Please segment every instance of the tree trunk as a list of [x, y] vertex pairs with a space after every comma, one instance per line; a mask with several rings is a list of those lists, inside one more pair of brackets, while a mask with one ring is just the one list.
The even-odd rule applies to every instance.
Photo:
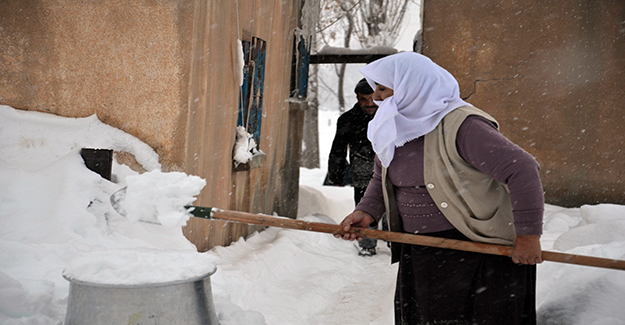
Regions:
[[304, 115], [303, 138], [302, 150], [300, 166], [311, 169], [320, 167], [319, 142], [318, 119], [318, 106], [319, 102], [318, 97], [318, 65], [311, 65], [309, 70], [308, 89], [308, 107]]
[[[338, 88], [337, 90], [339, 106], [339, 110], [344, 113], [345, 109], [344, 87], [345, 72], [346, 68], [346, 64], [342, 63], [340, 66], [338, 73]], [[345, 12], [345, 15], [348, 21], [348, 27], [345, 32], [344, 47], [346, 48], [350, 48], [351, 35], [353, 31], [354, 27], [354, 22], [353, 17], [348, 8], [342, 3], [342, 7]]]

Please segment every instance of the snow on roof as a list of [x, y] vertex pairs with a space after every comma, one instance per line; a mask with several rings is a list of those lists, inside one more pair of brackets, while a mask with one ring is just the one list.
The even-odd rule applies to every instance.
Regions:
[[378, 54], [394, 54], [399, 52], [398, 50], [392, 47], [382, 46], [377, 46], [366, 49], [355, 49], [339, 47], [334, 47], [325, 45], [319, 52], [315, 53], [319, 55], [360, 55], [371, 54], [369, 55]]

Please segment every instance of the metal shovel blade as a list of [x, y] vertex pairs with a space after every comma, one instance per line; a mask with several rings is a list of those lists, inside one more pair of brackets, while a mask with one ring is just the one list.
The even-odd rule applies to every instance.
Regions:
[[113, 193], [110, 197], [110, 202], [115, 211], [119, 214], [125, 217], [127, 216], [127, 213], [123, 206], [123, 204], [127, 191], [127, 187], [124, 187]]

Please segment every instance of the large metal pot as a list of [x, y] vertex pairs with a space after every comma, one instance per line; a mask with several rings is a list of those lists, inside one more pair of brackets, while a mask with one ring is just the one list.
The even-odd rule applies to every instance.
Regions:
[[70, 283], [68, 304], [65, 325], [133, 324], [131, 325], [148, 324], [152, 325], [161, 324], [178, 324], [191, 325], [218, 324], [212, 297], [210, 277], [215, 271], [213, 271], [200, 277], [180, 281], [135, 285], [111, 285], [85, 282], [65, 277]]

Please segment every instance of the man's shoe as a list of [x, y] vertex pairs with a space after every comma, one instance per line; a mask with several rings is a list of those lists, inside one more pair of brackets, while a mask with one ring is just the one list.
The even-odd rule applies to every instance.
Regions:
[[372, 256], [376, 254], [376, 248], [374, 247], [370, 247], [372, 248], [362, 248], [359, 253], [359, 256]]

